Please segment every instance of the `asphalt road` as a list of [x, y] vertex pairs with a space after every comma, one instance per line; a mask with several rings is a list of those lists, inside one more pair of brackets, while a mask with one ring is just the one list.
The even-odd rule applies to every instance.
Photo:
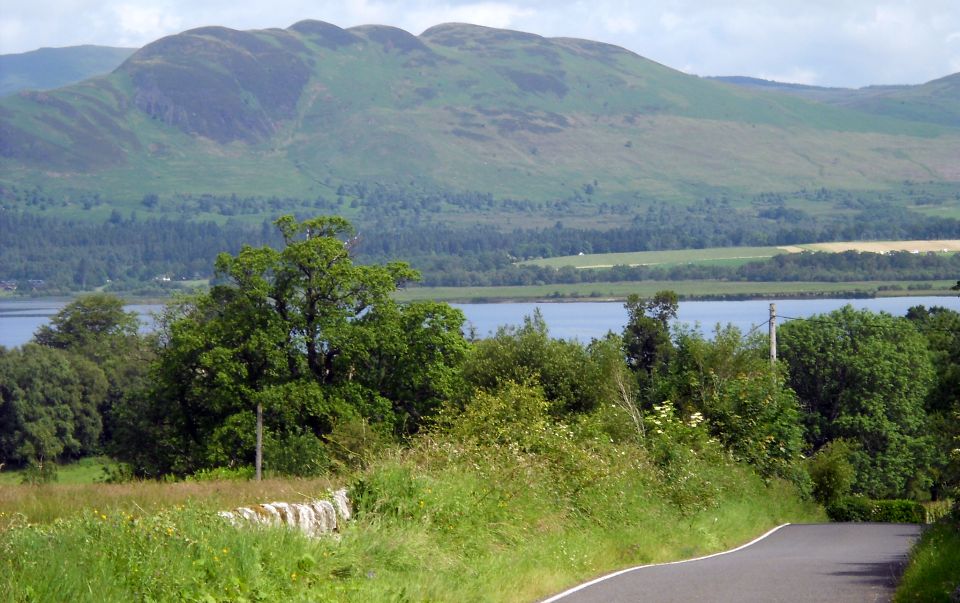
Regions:
[[547, 600], [556, 603], [676, 602], [829, 602], [834, 603], [887, 601], [891, 599], [911, 546], [920, 534], [920, 526], [904, 524], [830, 524], [788, 525], [739, 550], [694, 561], [643, 567], [626, 571]]

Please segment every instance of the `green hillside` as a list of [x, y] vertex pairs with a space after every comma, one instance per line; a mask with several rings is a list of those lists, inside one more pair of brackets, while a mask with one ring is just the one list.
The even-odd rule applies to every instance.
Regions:
[[709, 78], [753, 90], [773, 91], [833, 105], [851, 108], [871, 114], [898, 118], [913, 121], [934, 123], [955, 128], [960, 126], [960, 72], [921, 85], [871, 86], [858, 89], [824, 87], [785, 83], [741, 76]]
[[113, 71], [136, 50], [131, 48], [120, 48], [88, 45], [58, 48], [45, 48], [23, 53], [0, 55], [0, 96], [6, 96], [25, 89], [44, 90], [61, 87]]
[[[367, 183], [421, 191], [480, 191], [501, 198], [547, 200], [585, 195], [587, 203], [692, 200], [714, 194], [744, 195], [815, 188], [880, 191], [906, 181], [960, 182], [960, 130], [945, 116], [931, 118], [921, 110], [888, 111], [887, 116], [689, 76], [612, 45], [458, 24], [438, 25], [417, 36], [392, 27], [364, 26], [345, 30], [319, 21], [302, 21], [284, 30], [239, 31], [209, 26], [159, 40], [138, 51], [111, 74], [47, 93], [23, 93], [0, 100], [0, 187], [41, 187], [48, 194], [79, 198], [95, 194], [112, 202], [178, 194], [332, 197], [340, 184]], [[945, 88], [943, 108], [957, 102], [957, 91]]]

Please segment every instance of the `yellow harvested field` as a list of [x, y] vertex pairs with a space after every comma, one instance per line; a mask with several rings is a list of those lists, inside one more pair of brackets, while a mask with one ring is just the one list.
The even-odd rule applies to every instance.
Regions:
[[843, 242], [809, 244], [800, 246], [782, 247], [785, 251], [794, 252], [805, 250], [834, 252], [855, 251], [878, 253], [897, 251], [922, 252], [960, 252], [960, 240], [916, 240], [912, 241], [877, 241]]

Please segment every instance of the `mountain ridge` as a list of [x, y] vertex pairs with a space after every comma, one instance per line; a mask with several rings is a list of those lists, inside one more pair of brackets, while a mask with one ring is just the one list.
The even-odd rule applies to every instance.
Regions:
[[590, 185], [600, 197], [694, 199], [708, 191], [756, 192], [813, 186], [878, 188], [907, 179], [958, 181], [960, 170], [948, 157], [960, 156], [960, 125], [951, 121], [953, 103], [960, 100], [950, 75], [934, 86], [880, 102], [879, 109], [833, 105], [684, 74], [617, 46], [572, 38], [545, 38], [536, 34], [454, 23], [435, 25], [417, 36], [391, 26], [366, 25], [344, 29], [323, 21], [303, 20], [283, 29], [239, 31], [213, 25], [162, 38], [135, 52], [112, 73], [50, 92], [24, 92], [0, 100], [0, 186], [42, 186], [70, 196], [92, 191], [127, 197], [159, 192], [319, 195], [338, 183], [370, 181], [457, 190], [474, 190], [518, 198], [558, 198]]

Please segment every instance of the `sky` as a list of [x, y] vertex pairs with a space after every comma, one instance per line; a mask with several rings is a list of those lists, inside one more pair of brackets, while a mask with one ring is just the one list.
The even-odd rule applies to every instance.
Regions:
[[547, 36], [578, 37], [615, 44], [676, 69], [696, 75], [740, 75], [823, 86], [859, 87], [874, 84], [918, 84], [960, 71], [960, 0], [909, 0], [887, 1], [853, 0], [465, 0], [430, 1], [424, 0], [275, 0], [251, 2], [247, 0], [0, 0], [0, 54], [24, 52], [38, 48], [90, 44], [139, 47], [159, 38], [199, 26], [221, 25], [238, 29], [285, 28], [302, 19], [319, 19], [345, 28], [365, 24], [391, 24], [416, 34], [433, 25], [446, 22], [462, 22], [525, 31]]

